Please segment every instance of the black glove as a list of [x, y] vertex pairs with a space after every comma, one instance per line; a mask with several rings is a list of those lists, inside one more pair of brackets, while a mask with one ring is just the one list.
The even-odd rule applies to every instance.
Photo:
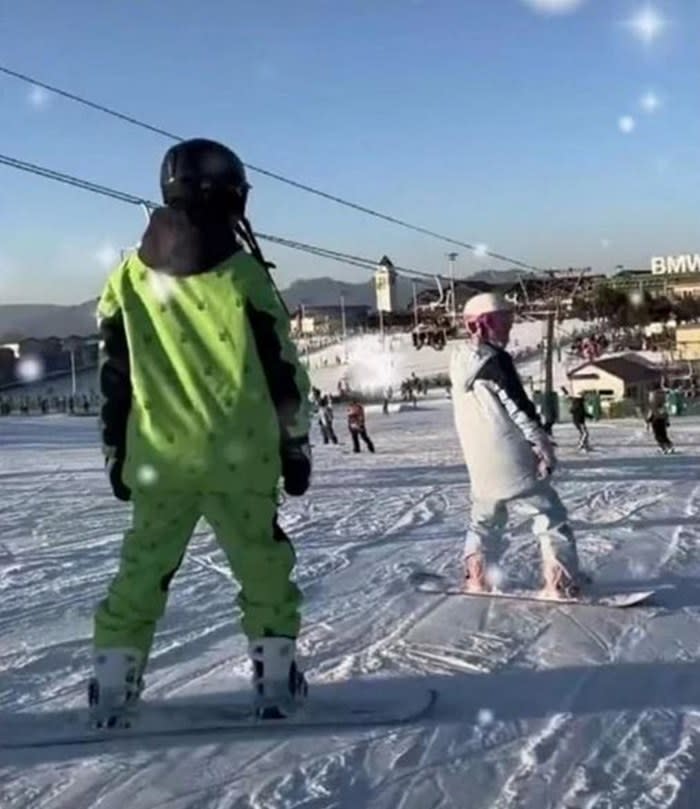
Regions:
[[125, 485], [122, 479], [124, 460], [114, 449], [110, 448], [105, 450], [105, 468], [114, 496], [121, 501], [126, 502], [130, 501], [131, 497], [131, 489]]
[[312, 468], [311, 457], [311, 450], [308, 437], [305, 436], [301, 438], [285, 440], [281, 446], [281, 454], [282, 472], [285, 492], [291, 496], [301, 496], [309, 489]]

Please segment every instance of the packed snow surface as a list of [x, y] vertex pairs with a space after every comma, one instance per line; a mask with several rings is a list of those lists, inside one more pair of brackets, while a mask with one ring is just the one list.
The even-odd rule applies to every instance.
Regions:
[[[669, 457], [657, 455], [642, 424], [632, 421], [591, 425], [593, 454], [578, 455], [570, 426], [556, 427], [561, 464], [555, 478], [577, 532], [583, 564], [600, 580], [627, 587], [658, 588], [654, 606], [621, 610], [506, 602], [420, 594], [407, 582], [411, 570], [428, 569], [457, 577], [469, 492], [447, 402], [428, 400], [415, 410], [368, 416], [368, 428], [378, 447], [377, 455], [351, 455], [341, 413], [337, 413], [341, 446], [322, 446], [316, 433], [314, 486], [308, 496], [283, 503], [282, 518], [298, 549], [297, 577], [306, 595], [301, 651], [313, 689], [371, 676], [376, 695], [433, 687], [441, 693], [433, 714], [413, 725], [394, 728], [317, 730], [150, 741], [128, 740], [104, 747], [0, 751], [0, 806], [4, 809], [323, 809], [327, 808], [458, 809], [647, 809], [697, 807], [700, 793], [700, 460], [694, 453], [700, 437], [700, 421], [675, 419], [671, 431], [681, 453]], [[103, 475], [93, 419], [58, 417], [0, 419], [0, 739], [9, 714], [57, 710], [82, 704], [90, 668], [91, 615], [116, 569], [122, 532], [128, 524], [129, 508], [112, 499]], [[170, 697], [240, 688], [248, 675], [245, 645], [226, 564], [207, 527], [201, 524], [175, 582], [149, 665], [145, 697]], [[508, 584], [536, 585], [539, 554], [526, 526], [515, 512], [500, 562]]]

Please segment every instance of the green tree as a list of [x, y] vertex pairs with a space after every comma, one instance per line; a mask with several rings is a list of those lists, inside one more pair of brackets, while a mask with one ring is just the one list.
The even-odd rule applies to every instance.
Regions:
[[601, 284], [596, 290], [593, 302], [593, 308], [597, 317], [604, 318], [616, 323], [621, 318], [626, 321], [626, 314], [629, 307], [629, 303], [628, 296], [624, 293], [607, 284]]
[[652, 321], [657, 322], [667, 322], [673, 311], [673, 304], [666, 296], [661, 296], [651, 300], [650, 303], [649, 308]]

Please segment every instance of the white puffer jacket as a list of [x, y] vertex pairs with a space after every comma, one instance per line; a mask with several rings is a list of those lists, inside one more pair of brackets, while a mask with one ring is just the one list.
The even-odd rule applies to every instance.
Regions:
[[465, 343], [454, 350], [451, 360], [452, 399], [456, 426], [470, 478], [473, 499], [490, 502], [510, 499], [533, 488], [539, 480], [538, 464], [554, 469], [554, 455], [550, 440], [543, 428], [535, 408], [525, 392], [510, 354], [488, 344]]

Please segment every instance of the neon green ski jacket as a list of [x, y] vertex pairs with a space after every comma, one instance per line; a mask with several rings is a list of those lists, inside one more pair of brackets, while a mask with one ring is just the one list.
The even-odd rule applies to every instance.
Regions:
[[281, 474], [280, 449], [283, 442], [304, 438], [309, 432], [308, 376], [289, 337], [289, 319], [266, 272], [254, 257], [241, 250], [207, 271], [182, 276], [149, 268], [136, 254], [130, 255], [111, 275], [97, 307], [105, 358], [101, 371], [101, 385], [105, 399], [102, 414], [104, 444], [123, 461], [123, 481], [131, 490], [273, 491]]

